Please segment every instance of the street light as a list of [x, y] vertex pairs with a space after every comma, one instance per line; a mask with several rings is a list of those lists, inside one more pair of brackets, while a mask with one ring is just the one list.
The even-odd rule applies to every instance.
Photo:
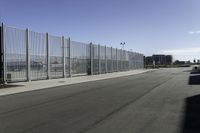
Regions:
[[[122, 45], [122, 60], [124, 60], [125, 59], [124, 46], [126, 43], [125, 42], [121, 42], [120, 45]], [[124, 64], [122, 61], [121, 66], [122, 69], [124, 65]]]
[[125, 42], [121, 42], [120, 45], [122, 45], [122, 50], [124, 50], [124, 46], [126, 43]]

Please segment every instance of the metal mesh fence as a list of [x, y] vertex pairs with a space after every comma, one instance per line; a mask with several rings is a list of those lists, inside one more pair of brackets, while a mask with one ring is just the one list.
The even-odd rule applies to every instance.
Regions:
[[65, 73], [66, 75], [64, 76], [69, 77], [70, 75], [70, 45], [69, 47], [70, 44], [69, 43], [70, 39], [68, 38], [69, 39], [64, 39], [64, 47], [65, 51], [64, 49], [65, 53], [64, 52], [65, 59], [64, 57], [65, 63]]
[[134, 53], [134, 69], [137, 69], [137, 53], [134, 52], [133, 55]]
[[128, 70], [141, 69], [144, 67], [143, 55], [139, 53], [127, 51], [120, 49], [92, 44], [88, 44], [74, 41], [70, 41], [70, 40], [63, 37], [58, 37], [42, 33], [19, 29], [7, 26], [3, 26], [3, 43], [5, 47], [4, 52], [5, 50], [4, 57], [5, 55], [4, 62], [5, 66], [4, 71], [4, 76], [6, 81], [9, 82], [31, 80], [35, 80], [51, 78], [57, 78], [65, 76], [67, 77], [72, 75], [72, 76], [103, 73]]
[[82, 74], [80, 75], [84, 74], [84, 75], [88, 73], [89, 73], [90, 61], [90, 46], [88, 44], [80, 43], [82, 42], [71, 41], [71, 60], [72, 70], [72, 74]]
[[125, 51], [123, 50], [121, 50], [121, 71], [124, 71], [125, 67]]
[[47, 43], [46, 34], [42, 33], [39, 33], [31, 31], [29, 33], [30, 53], [30, 72], [31, 78], [32, 80], [45, 79], [47, 78]]
[[135, 69], [135, 59], [134, 54], [135, 53], [131, 52], [129, 54], [129, 68], [131, 69]]
[[112, 61], [112, 48], [111, 47], [107, 47], [106, 53], [107, 63], [107, 72], [112, 72], [113, 63], [112, 65], [113, 62]]
[[124, 70], [129, 70], [130, 69], [129, 66], [129, 52], [128, 51], [124, 51]]
[[50, 72], [51, 78], [55, 78], [62, 77], [63, 75], [63, 52], [62, 39], [61, 37], [57, 37], [49, 35], [49, 50], [50, 54], [49, 52], [50, 58]]
[[122, 50], [121, 49], [117, 49], [117, 63], [118, 71], [121, 71], [122, 69], [122, 60], [121, 62], [122, 58]]
[[137, 52], [136, 54], [136, 69], [139, 69], [139, 62], [138, 59], [139, 61], [139, 56]]
[[116, 48], [112, 48], [112, 57], [113, 67], [113, 71], [116, 72], [117, 70], [117, 49]]
[[139, 61], [140, 63], [140, 69], [143, 69], [144, 67], [144, 57], [141, 53], [140, 55]]
[[99, 46], [97, 45], [92, 44], [94, 45], [92, 45], [93, 51], [92, 49], [93, 63], [93, 74], [98, 74], [99, 72]]
[[21, 81], [26, 80], [27, 73], [26, 68], [27, 68], [26, 57], [26, 31], [24, 30], [22, 30], [5, 26], [4, 29], [5, 41], [6, 45], [5, 49], [6, 53], [6, 76], [8, 81]]
[[105, 48], [107, 47], [104, 46], [100, 46], [100, 58], [101, 62], [100, 60], [101, 68], [100, 66], [101, 70], [100, 69], [101, 73], [106, 73], [106, 49]]
[[135, 59], [136, 57], [135, 62], [136, 60], [136, 69], [142, 69], [143, 67], [143, 62], [144, 64], [143, 59], [143, 55], [139, 53], [136, 53]]

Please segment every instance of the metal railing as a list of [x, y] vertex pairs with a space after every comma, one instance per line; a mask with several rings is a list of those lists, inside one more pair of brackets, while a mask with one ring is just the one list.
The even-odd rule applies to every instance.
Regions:
[[54, 36], [47, 33], [40, 33], [31, 31], [28, 29], [20, 29], [14, 28], [3, 24], [0, 26], [1, 32], [1, 57], [2, 63], [1, 67], [2, 69], [1, 74], [3, 83], [9, 82], [26, 81], [45, 79], [58, 78], [62, 78], [80, 75], [90, 75], [95, 74], [110, 73], [120, 71], [124, 71], [137, 69], [141, 69], [144, 67], [143, 54], [138, 53], [110, 47], [108, 47], [90, 43], [89, 44], [75, 41], [73, 41], [69, 38], [61, 37]]

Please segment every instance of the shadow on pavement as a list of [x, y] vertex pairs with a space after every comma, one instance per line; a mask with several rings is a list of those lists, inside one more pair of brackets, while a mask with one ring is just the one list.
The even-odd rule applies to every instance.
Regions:
[[4, 84], [0, 84], [0, 89], [2, 89], [14, 87], [20, 87], [24, 85], [16, 85]]
[[200, 95], [195, 95], [197, 96], [191, 96], [193, 97], [186, 98], [185, 103], [185, 109], [183, 122], [182, 126], [182, 130], [181, 133], [200, 133]]
[[189, 78], [189, 85], [200, 85], [200, 75], [191, 75]]
[[191, 71], [188, 83], [190, 85], [200, 85], [200, 71], [195, 70], [197, 71], [194, 70], [192, 71]]
[[200, 74], [200, 71], [198, 70], [193, 70], [192, 69], [191, 74]]

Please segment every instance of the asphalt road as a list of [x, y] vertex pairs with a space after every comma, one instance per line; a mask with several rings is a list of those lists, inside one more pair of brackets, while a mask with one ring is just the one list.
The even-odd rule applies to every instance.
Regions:
[[90, 82], [52, 88], [36, 91], [28, 92], [0, 97], [0, 133], [200, 133], [200, 73], [194, 73], [190, 74], [189, 68], [180, 68], [178, 69], [161, 69], [157, 71], [145, 73], [137, 75]]

